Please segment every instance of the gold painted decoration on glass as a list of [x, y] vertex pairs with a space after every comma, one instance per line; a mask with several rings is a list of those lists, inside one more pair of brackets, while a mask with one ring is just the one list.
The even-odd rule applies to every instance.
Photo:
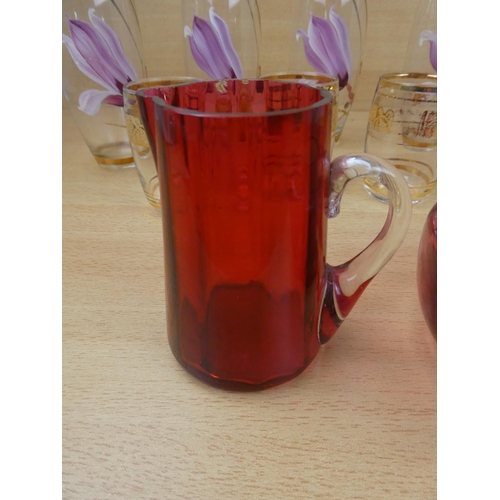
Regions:
[[[379, 156], [392, 162], [400, 171], [408, 182], [414, 204], [419, 201], [436, 187], [437, 177], [437, 77], [433, 75], [411, 73], [409, 74], [389, 74], [381, 77], [374, 96], [370, 112], [365, 143], [365, 152]], [[364, 185], [369, 193], [382, 201], [386, 201], [386, 194], [382, 187], [367, 180]]]

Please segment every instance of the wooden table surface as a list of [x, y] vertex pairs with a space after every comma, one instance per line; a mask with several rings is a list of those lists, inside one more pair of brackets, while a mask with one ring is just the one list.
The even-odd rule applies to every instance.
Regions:
[[[64, 500], [142, 499], [237, 500], [341, 499], [431, 499], [436, 498], [436, 343], [427, 329], [420, 310], [416, 286], [416, 254], [425, 218], [436, 200], [436, 192], [414, 207], [412, 221], [406, 238], [396, 255], [373, 281], [338, 332], [303, 374], [279, 387], [256, 393], [225, 392], [202, 384], [177, 365], [166, 339], [161, 220], [147, 202], [134, 169], [117, 172], [103, 170], [94, 161], [67, 111], [63, 110], [63, 496]], [[338, 264], [360, 252], [379, 231], [386, 216], [387, 206], [367, 196], [361, 182], [354, 181], [344, 195], [340, 215], [328, 223], [342, 239], [329, 249], [328, 262]], [[338, 154], [362, 152], [367, 112], [352, 112], [337, 150]]]

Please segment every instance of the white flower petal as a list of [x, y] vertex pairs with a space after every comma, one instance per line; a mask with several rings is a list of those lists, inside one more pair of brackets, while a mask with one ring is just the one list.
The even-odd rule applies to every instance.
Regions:
[[92, 90], [87, 90], [81, 93], [79, 97], [79, 109], [85, 113], [89, 115], [95, 115], [99, 110], [103, 101], [111, 95], [115, 95], [111, 92], [91, 89]]

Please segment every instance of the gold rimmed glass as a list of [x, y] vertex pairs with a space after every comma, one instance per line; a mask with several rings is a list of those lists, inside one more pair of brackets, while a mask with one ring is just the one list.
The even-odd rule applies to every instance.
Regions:
[[156, 166], [152, 155], [151, 150], [141, 117], [136, 96], [137, 91], [147, 88], [162, 87], [182, 84], [196, 80], [193, 78], [182, 76], [147, 78], [131, 82], [124, 87], [124, 106], [128, 136], [132, 150], [133, 156], [141, 184], [147, 199], [151, 206], [158, 211], [160, 210], [160, 192]]
[[[365, 142], [365, 152], [387, 159], [397, 167], [406, 179], [412, 196], [413, 203], [417, 203], [434, 190], [437, 182], [437, 76], [423, 73], [385, 74], [380, 78], [371, 107]], [[373, 180], [365, 179], [365, 187], [369, 194], [382, 201], [388, 200], [385, 188]]]

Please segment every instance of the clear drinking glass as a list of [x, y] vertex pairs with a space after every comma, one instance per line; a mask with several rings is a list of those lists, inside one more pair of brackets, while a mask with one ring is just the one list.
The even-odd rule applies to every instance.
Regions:
[[147, 199], [151, 206], [158, 211], [160, 210], [160, 193], [156, 167], [147, 136], [142, 120], [136, 94], [139, 90], [155, 87], [159, 87], [182, 84], [195, 79], [183, 76], [175, 77], [167, 77], [147, 78], [132, 82], [126, 85], [123, 90], [125, 115], [128, 135], [139, 179]]
[[134, 163], [127, 133], [123, 108], [123, 85], [144, 76], [140, 30], [134, 6], [131, 0], [104, 0], [97, 2], [90, 0], [62, 0], [63, 20], [62, 81], [64, 94], [72, 115], [85, 141], [98, 164], [105, 168], [118, 169], [133, 167]]
[[[437, 79], [436, 75], [414, 73], [409, 74], [386, 74], [380, 78], [371, 107], [365, 142], [365, 152], [385, 158], [396, 166], [405, 178], [410, 189], [413, 203], [417, 203], [435, 189], [437, 181]], [[372, 179], [365, 179], [365, 187], [369, 194], [382, 201], [387, 201], [387, 192], [383, 185]]]

